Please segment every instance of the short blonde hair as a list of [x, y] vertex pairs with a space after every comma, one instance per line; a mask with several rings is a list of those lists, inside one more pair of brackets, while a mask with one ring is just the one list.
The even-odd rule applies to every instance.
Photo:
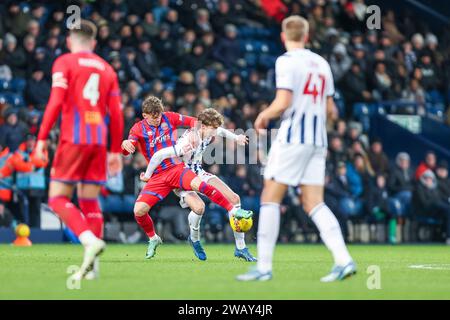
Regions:
[[285, 35], [287, 41], [302, 42], [309, 33], [309, 24], [306, 19], [302, 17], [297, 15], [293, 15], [286, 18], [282, 21], [282, 30]]

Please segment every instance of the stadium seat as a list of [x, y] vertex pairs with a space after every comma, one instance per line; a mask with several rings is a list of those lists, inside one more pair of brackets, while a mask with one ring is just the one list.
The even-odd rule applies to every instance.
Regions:
[[25, 102], [22, 95], [21, 94], [13, 93], [15, 92], [5, 91], [7, 92], [0, 93], [0, 103], [6, 103], [11, 105], [15, 107], [23, 107], [25, 106]]
[[22, 78], [15, 78], [11, 80], [10, 86], [10, 90], [15, 92], [18, 93], [22, 93], [25, 88], [26, 84], [26, 80]]
[[0, 80], [0, 89], [3, 90], [8, 90], [10, 86], [10, 82], [6, 80]]

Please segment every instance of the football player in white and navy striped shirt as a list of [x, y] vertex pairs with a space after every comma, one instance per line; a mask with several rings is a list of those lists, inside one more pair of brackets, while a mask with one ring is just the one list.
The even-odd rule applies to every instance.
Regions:
[[335, 116], [335, 109], [333, 98], [334, 90], [333, 79], [329, 64], [320, 56], [305, 48], [308, 36], [308, 22], [300, 16], [290, 16], [283, 21], [281, 37], [287, 52], [278, 58], [275, 65], [276, 79], [276, 97], [270, 106], [259, 114], [255, 122], [255, 129], [261, 130], [266, 128], [270, 120], [281, 117], [281, 124], [275, 140], [271, 147], [264, 175], [264, 187], [261, 197], [261, 204], [258, 229], [258, 263], [256, 268], [245, 274], [239, 275], [237, 279], [243, 281], [259, 280], [264, 281], [272, 278], [272, 258], [279, 232], [280, 218], [280, 205], [289, 186], [301, 186], [301, 202], [306, 213], [310, 216], [320, 232], [321, 238], [333, 255], [334, 265], [330, 274], [320, 280], [326, 282], [344, 279], [356, 272], [356, 267], [346, 247], [337, 219], [324, 202], [323, 196], [324, 190], [325, 164], [327, 151], [326, 124], [327, 115]]

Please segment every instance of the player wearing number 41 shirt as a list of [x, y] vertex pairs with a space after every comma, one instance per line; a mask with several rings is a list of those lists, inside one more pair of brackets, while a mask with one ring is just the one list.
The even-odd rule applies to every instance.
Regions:
[[[111, 66], [93, 52], [96, 42], [96, 26], [91, 22], [82, 19], [79, 27], [71, 30], [66, 42], [70, 52], [61, 56], [54, 62], [52, 73], [52, 89], [39, 132], [36, 153], [39, 157], [44, 158], [47, 147], [46, 142], [49, 132], [60, 115], [61, 119], [59, 142], [51, 169], [49, 192], [49, 205], [62, 220], [78, 237], [85, 248], [84, 259], [80, 270], [72, 276], [77, 279], [85, 278], [92, 279], [98, 276], [98, 257], [106, 244], [101, 240], [103, 232], [103, 216], [97, 198], [102, 184], [106, 181], [107, 168], [113, 176], [121, 169], [120, 145], [123, 134], [123, 121], [117, 77]], [[71, 201], [75, 187], [77, 187], [78, 209]], [[109, 148], [110, 152], [107, 156], [108, 136], [110, 141]]]
[[[251, 217], [253, 213], [234, 206], [222, 193], [219, 189], [208, 183], [203, 181], [192, 171], [177, 159], [170, 158], [161, 162], [156, 168], [152, 177], [146, 184], [137, 199], [134, 209], [135, 219], [139, 225], [149, 237], [149, 242], [146, 255], [147, 260], [151, 258], [156, 254], [156, 248], [163, 242], [155, 232], [153, 221], [148, 213], [155, 204], [162, 200], [174, 189], [191, 190], [205, 194], [210, 200], [224, 208], [238, 219]], [[176, 134], [177, 127], [182, 126], [194, 127], [198, 119], [171, 112], [165, 112], [161, 100], [153, 96], [148, 96], [142, 104], [142, 114], [144, 119], [135, 124], [130, 131], [128, 139], [122, 142], [123, 155], [135, 152], [137, 145], [148, 162], [161, 149], [175, 146]], [[206, 260], [206, 255], [199, 240], [189, 239], [195, 254], [200, 260]], [[199, 228], [200, 219], [204, 209], [202, 207], [192, 208], [196, 216], [196, 224]]]
[[262, 192], [257, 241], [258, 261], [256, 268], [237, 277], [239, 281], [266, 280], [272, 279], [272, 258], [279, 231], [280, 217], [280, 204], [289, 185], [301, 187], [301, 202], [305, 212], [309, 215], [319, 230], [322, 240], [333, 255], [334, 265], [330, 273], [320, 280], [326, 282], [345, 279], [356, 272], [356, 267], [346, 247], [337, 219], [323, 201], [326, 152], [327, 154], [326, 125], [327, 113], [332, 116], [336, 114], [333, 100], [334, 90], [333, 80], [329, 64], [320, 56], [304, 48], [308, 38], [308, 22], [300, 16], [290, 16], [283, 21], [281, 37], [287, 52], [277, 59], [275, 68], [277, 89], [275, 99], [269, 107], [259, 114], [254, 127], [259, 131], [266, 128], [271, 119], [282, 117], [280, 128], [270, 150], [264, 174], [264, 188]]

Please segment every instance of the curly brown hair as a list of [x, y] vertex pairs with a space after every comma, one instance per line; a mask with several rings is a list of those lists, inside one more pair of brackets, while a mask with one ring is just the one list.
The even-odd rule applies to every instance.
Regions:
[[217, 128], [223, 125], [224, 121], [224, 119], [222, 115], [216, 110], [212, 108], [207, 108], [200, 113], [197, 118], [203, 125], [208, 126], [215, 128]]
[[155, 96], [149, 96], [147, 97], [146, 97], [142, 104], [142, 112], [146, 114], [148, 114], [152, 116], [159, 116], [164, 111], [164, 107], [161, 99], [160, 99]]

